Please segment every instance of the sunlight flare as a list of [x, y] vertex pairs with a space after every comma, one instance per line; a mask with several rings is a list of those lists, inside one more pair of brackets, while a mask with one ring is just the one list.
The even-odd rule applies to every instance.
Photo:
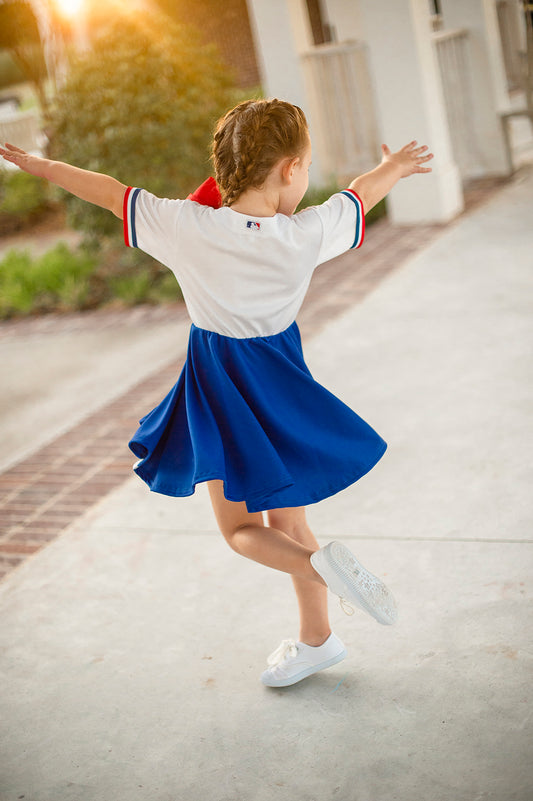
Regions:
[[81, 11], [84, 4], [84, 0], [55, 0], [57, 6], [59, 11], [65, 16], [69, 17], [73, 17]]

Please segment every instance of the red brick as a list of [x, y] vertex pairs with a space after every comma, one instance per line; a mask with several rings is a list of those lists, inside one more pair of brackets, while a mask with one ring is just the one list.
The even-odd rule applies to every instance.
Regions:
[[18, 542], [35, 541], [49, 542], [54, 540], [66, 527], [65, 525], [61, 526], [55, 526], [50, 528], [46, 527], [40, 527], [36, 524], [32, 524], [31, 526], [28, 526], [23, 529], [12, 534], [9, 541], [14, 543]]
[[14, 509], [9, 506], [0, 511], [0, 526], [15, 524], [24, 520], [30, 515], [33, 507], [24, 507], [24, 509]]
[[24, 560], [24, 556], [20, 555], [8, 555], [0, 554], [0, 572], [3, 577]]
[[0, 542], [0, 554], [30, 554], [35, 552], [43, 546], [37, 543], [33, 544], [25, 544], [9, 541], [11, 542]]
[[73, 509], [62, 509], [54, 506], [49, 508], [36, 518], [39, 522], [46, 522], [47, 524], [60, 525], [64, 525], [68, 524], [78, 516], [78, 511]]

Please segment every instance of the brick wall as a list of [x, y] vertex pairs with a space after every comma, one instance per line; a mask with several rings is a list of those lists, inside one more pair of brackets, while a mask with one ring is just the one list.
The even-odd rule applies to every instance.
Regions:
[[260, 78], [247, 8], [246, 0], [174, 0], [158, 0], [158, 5], [177, 21], [195, 26], [199, 30], [205, 41], [217, 45], [223, 59], [234, 71], [238, 85], [244, 88], [256, 86], [260, 83]]

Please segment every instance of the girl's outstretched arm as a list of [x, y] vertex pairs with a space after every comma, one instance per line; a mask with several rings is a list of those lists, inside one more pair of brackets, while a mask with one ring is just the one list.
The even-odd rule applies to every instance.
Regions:
[[420, 166], [433, 158], [433, 153], [427, 153], [427, 146], [417, 147], [417, 141], [412, 141], [393, 154], [387, 145], [382, 145], [382, 160], [379, 166], [357, 178], [350, 184], [350, 188], [357, 192], [361, 199], [365, 213], [367, 212], [389, 193], [394, 186], [402, 177], [406, 177], [416, 173], [430, 173], [432, 168]]
[[4, 147], [0, 147], [0, 154], [5, 160], [14, 164], [24, 171], [36, 176], [44, 178], [84, 200], [112, 211], [118, 218], [123, 219], [123, 199], [126, 186], [110, 176], [81, 169], [62, 162], [55, 161], [31, 155], [19, 148], [7, 143]]

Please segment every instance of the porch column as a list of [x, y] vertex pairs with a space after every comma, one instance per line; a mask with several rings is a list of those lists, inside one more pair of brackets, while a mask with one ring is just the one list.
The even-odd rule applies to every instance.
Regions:
[[[307, 49], [311, 34], [308, 17], [302, 0], [247, 0], [247, 4], [256, 51], [263, 90], [266, 97], [276, 97], [290, 102], [302, 108], [307, 117], [312, 141], [318, 138], [318, 129], [305, 82], [301, 53]], [[319, 148], [313, 148], [313, 163], [309, 171], [311, 184], [318, 185], [322, 184], [322, 173]]]
[[468, 72], [471, 89], [472, 111], [471, 119], [476, 140], [476, 147], [481, 168], [481, 174], [491, 175], [508, 174], [509, 170], [501, 121], [500, 114], [510, 110], [510, 104], [495, 0], [442, 0], [442, 11], [445, 28], [465, 28], [468, 32]]
[[363, 27], [362, 36], [368, 45], [371, 73], [374, 83], [376, 110], [382, 141], [394, 150], [414, 139], [429, 146], [435, 157], [431, 164], [433, 173], [414, 176], [399, 182], [390, 194], [388, 202], [389, 215], [394, 223], [444, 222], [459, 214], [464, 205], [462, 187], [459, 171], [453, 159], [449, 132], [436, 56], [431, 39], [429, 4], [426, 0], [359, 0], [359, 18]]

